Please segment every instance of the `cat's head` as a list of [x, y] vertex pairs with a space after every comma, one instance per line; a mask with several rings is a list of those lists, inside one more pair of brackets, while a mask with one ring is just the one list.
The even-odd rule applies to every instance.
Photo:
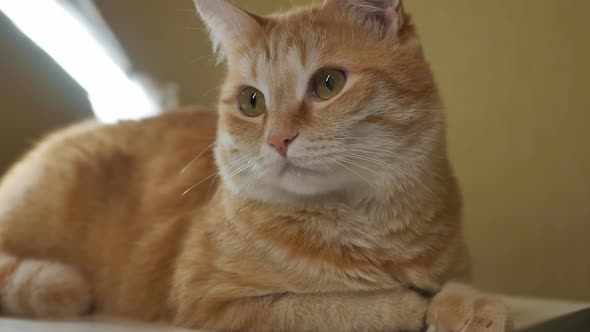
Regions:
[[409, 17], [405, 13], [400, 0], [327, 0], [320, 6], [300, 9], [268, 17], [260, 17], [246, 12], [223, 0], [195, 0], [200, 14], [210, 30], [215, 47], [227, 63], [227, 76], [221, 91], [219, 108], [220, 116], [216, 156], [224, 181], [235, 193], [266, 201], [283, 201], [291, 199], [318, 197], [334, 193], [382, 191], [393, 185], [404, 186], [403, 179], [416, 177], [424, 171], [424, 162], [434, 154], [444, 154], [444, 122], [437, 90]]

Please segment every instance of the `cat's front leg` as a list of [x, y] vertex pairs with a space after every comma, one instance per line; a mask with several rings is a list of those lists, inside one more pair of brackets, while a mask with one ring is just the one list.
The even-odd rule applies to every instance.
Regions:
[[428, 300], [411, 290], [403, 288], [371, 292], [337, 293], [297, 294], [289, 293], [222, 301], [207, 304], [207, 316], [191, 323], [189, 310], [177, 317], [177, 322], [180, 325], [214, 330], [233, 331], [394, 331], [421, 331], [424, 327], [425, 314], [428, 307]]
[[502, 303], [490, 296], [482, 293], [469, 286], [457, 283], [449, 283], [434, 297], [428, 310], [427, 318], [428, 332], [505, 332], [512, 331], [512, 323], [509, 316], [507, 308]]

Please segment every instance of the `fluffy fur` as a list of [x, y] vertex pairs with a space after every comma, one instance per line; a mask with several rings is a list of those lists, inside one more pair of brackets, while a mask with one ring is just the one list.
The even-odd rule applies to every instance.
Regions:
[[[107, 126], [87, 122], [50, 135], [7, 173], [0, 186], [0, 312], [33, 316], [69, 316], [94, 311], [148, 320], [169, 321], [181, 326], [219, 330], [294, 331], [419, 331], [426, 322], [431, 331], [505, 331], [509, 325], [505, 309], [498, 303], [467, 286], [447, 282], [468, 277], [468, 260], [461, 232], [461, 196], [447, 159], [444, 114], [436, 86], [409, 17], [398, 0], [328, 0], [325, 4], [264, 18], [249, 14], [224, 1], [196, 0], [197, 7], [228, 64], [217, 113], [192, 108], [141, 121]], [[329, 101], [320, 101], [310, 93], [310, 79], [321, 68], [338, 68], [348, 74], [344, 91]], [[245, 86], [254, 86], [266, 96], [267, 113], [250, 119], [239, 111], [236, 99]], [[267, 143], [269, 135], [279, 132], [299, 132], [284, 158]]]

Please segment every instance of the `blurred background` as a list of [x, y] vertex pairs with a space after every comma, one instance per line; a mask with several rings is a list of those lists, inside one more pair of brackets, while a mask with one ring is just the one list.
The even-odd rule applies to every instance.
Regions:
[[[406, 8], [412, 14], [445, 98], [448, 114], [451, 157], [464, 191], [466, 234], [472, 254], [476, 284], [488, 290], [511, 294], [590, 301], [590, 80], [590, 1], [510, 0], [487, 1], [453, 0], [446, 1], [406, 0]], [[215, 65], [207, 35], [196, 15], [191, 0], [146, 1], [142, 0], [95, 0], [94, 5], [103, 20], [101, 29], [111, 29], [114, 45], [126, 54], [128, 71], [148, 75], [155, 83], [177, 93], [174, 103], [214, 105], [224, 67]], [[8, 17], [0, 12], [0, 173], [46, 132], [92, 116], [93, 111], [85, 90], [51, 58], [17, 28]], [[253, 12], [263, 14], [311, 2], [304, 0], [242, 0], [235, 3]], [[50, 0], [31, 1], [28, 12], [35, 12], [38, 4]], [[26, 0], [0, 0], [6, 4], [19, 4]], [[86, 7], [92, 2], [81, 0]], [[76, 0], [64, 1], [76, 5]]]

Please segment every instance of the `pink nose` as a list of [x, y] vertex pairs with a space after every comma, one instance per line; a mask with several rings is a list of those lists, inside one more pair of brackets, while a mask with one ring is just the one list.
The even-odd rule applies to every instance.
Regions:
[[288, 156], [287, 155], [288, 146], [296, 139], [299, 133], [289, 132], [281, 132], [279, 133], [275, 133], [269, 136], [268, 140], [266, 141], [271, 145], [284, 157]]

